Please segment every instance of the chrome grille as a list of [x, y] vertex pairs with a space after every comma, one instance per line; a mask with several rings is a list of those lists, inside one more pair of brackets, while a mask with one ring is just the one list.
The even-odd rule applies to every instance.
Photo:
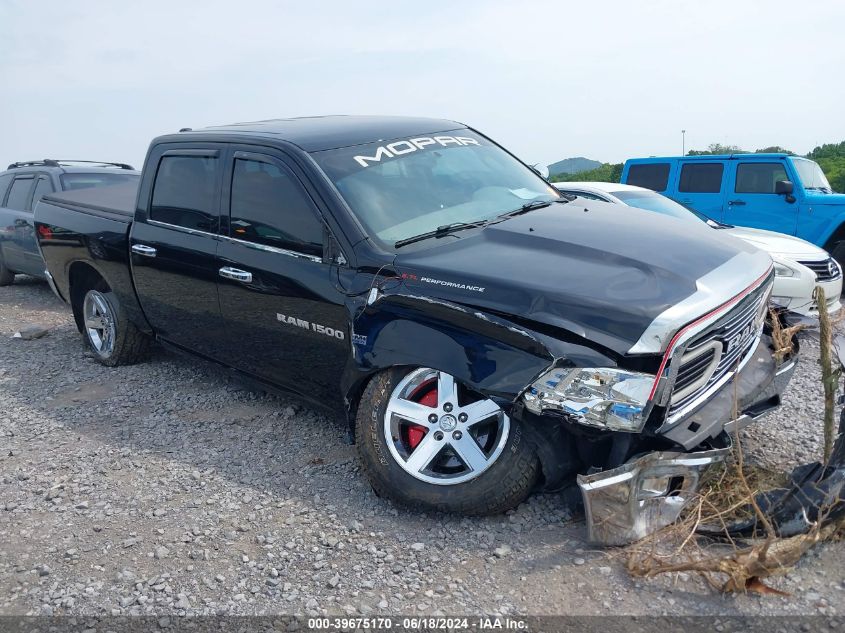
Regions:
[[827, 282], [841, 277], [841, 270], [836, 261], [832, 258], [828, 258], [823, 260], [809, 261], [799, 261], [799, 263], [809, 268], [815, 273], [817, 281], [822, 282]]
[[707, 348], [700, 354], [696, 355], [690, 360], [682, 364], [676, 379], [673, 391], [679, 394], [704, 376], [713, 362], [717, 351], [712, 348]]
[[675, 380], [669, 405], [669, 417], [676, 414], [714, 386], [731, 371], [735, 369], [753, 349], [759, 339], [762, 323], [762, 314], [771, 284], [766, 283], [744, 298], [725, 315], [693, 339], [685, 346]]

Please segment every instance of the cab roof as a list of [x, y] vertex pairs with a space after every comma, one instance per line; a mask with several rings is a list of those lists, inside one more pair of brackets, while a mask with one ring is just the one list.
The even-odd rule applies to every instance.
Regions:
[[185, 129], [184, 132], [194, 135], [230, 134], [267, 137], [290, 142], [309, 152], [313, 152], [391, 140], [405, 137], [431, 134], [466, 128], [464, 124], [449, 120], [417, 117], [348, 115], [323, 116], [279, 119], [216, 126], [195, 130]]

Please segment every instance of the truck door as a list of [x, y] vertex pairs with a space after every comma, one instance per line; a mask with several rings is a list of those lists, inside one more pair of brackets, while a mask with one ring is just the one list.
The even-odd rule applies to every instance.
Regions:
[[28, 216], [31, 223], [31, 210], [27, 208], [31, 202], [33, 188], [35, 184], [35, 174], [29, 173], [16, 175], [7, 194], [0, 217], [0, 235], [2, 239], [2, 254], [7, 267], [17, 272], [30, 273], [31, 262], [28, 262], [22, 245], [23, 241], [22, 237]]
[[228, 364], [261, 379], [289, 389], [308, 399], [325, 404], [338, 401], [340, 377], [350, 353], [348, 319], [343, 297], [333, 282], [331, 265], [323, 258], [325, 229], [320, 212], [298, 171], [279, 154], [236, 151], [232, 156], [225, 179], [224, 196], [226, 203], [217, 269], [220, 303], [225, 335], [221, 340], [220, 358]]
[[799, 204], [787, 202], [786, 196], [775, 194], [775, 183], [782, 180], [796, 181], [785, 161], [775, 159], [763, 161], [753, 161], [738, 159], [729, 162], [728, 186], [723, 221], [730, 224], [770, 230], [792, 235], [796, 234], [799, 211]]
[[20, 272], [43, 278], [45, 267], [43, 260], [38, 250], [34, 222], [34, 209], [36, 204], [44, 195], [52, 193], [54, 189], [49, 176], [45, 174], [38, 174], [36, 178], [35, 185], [31, 192], [31, 200], [27, 201], [26, 211], [21, 212], [15, 220], [15, 242], [20, 250], [21, 260], [19, 271]]
[[717, 221], [722, 221], [723, 211], [725, 170], [724, 163], [719, 161], [709, 162], [689, 161], [681, 164], [677, 189], [677, 200], [683, 204]]
[[224, 146], [216, 144], [185, 144], [160, 146], [152, 151], [145, 167], [145, 173], [154, 174], [142, 182], [137, 213], [130, 234], [131, 267], [137, 295], [145, 316], [159, 337], [169, 342], [213, 358], [213, 342], [219, 334], [220, 316], [217, 292], [217, 256]]

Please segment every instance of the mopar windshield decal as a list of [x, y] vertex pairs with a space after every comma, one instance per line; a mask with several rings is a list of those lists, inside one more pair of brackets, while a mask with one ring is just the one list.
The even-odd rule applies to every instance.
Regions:
[[459, 136], [437, 136], [433, 137], [422, 137], [398, 141], [377, 147], [372, 156], [362, 155], [357, 155], [353, 157], [356, 162], [363, 167], [369, 167], [368, 162], [379, 163], [384, 158], [391, 158], [425, 149], [427, 147], [437, 146], [446, 147], [452, 145], [462, 146], [469, 145], [480, 145], [478, 141], [472, 138]]
[[419, 281], [425, 283], [433, 284], [456, 289], [465, 290], [482, 293], [485, 291], [485, 287], [482, 287], [447, 281], [425, 277], [420, 277]]

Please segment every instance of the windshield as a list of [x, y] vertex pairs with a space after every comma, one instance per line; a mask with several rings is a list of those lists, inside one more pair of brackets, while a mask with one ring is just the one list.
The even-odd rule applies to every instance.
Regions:
[[831, 193], [832, 189], [824, 173], [818, 164], [813, 161], [804, 159], [793, 159], [793, 163], [798, 173], [801, 183], [806, 190], [817, 190]]
[[86, 173], [75, 172], [62, 174], [60, 177], [64, 191], [68, 191], [121, 184], [129, 182], [135, 182], [139, 179], [140, 175], [136, 173], [104, 173], [100, 172], [92, 173]]
[[629, 206], [659, 213], [673, 217], [686, 220], [708, 221], [708, 218], [682, 205], [667, 197], [653, 192], [643, 191], [626, 191], [611, 191], [610, 194], [622, 201]]
[[561, 195], [531, 170], [495, 144], [466, 129], [432, 135], [316, 152], [312, 155], [334, 184], [370, 235], [382, 242], [391, 244], [455, 223], [473, 223], [491, 220], [504, 213], [516, 210], [528, 203], [562, 199]]

